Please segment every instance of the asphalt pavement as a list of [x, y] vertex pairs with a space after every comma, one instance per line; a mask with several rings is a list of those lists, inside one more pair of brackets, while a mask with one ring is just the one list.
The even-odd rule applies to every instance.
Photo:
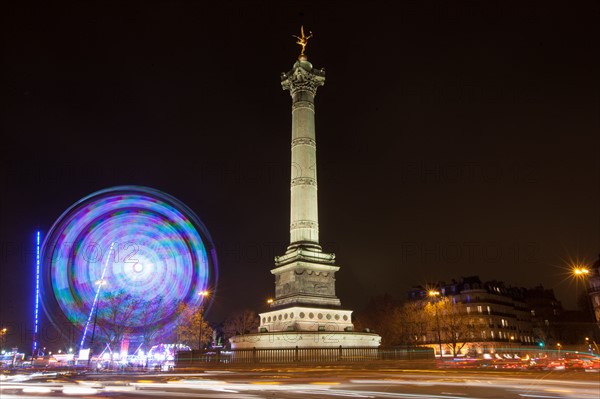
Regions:
[[422, 370], [393, 368], [313, 367], [283, 367], [277, 367], [199, 370], [195, 372], [131, 373], [118, 372], [100, 373], [38, 373], [3, 375], [0, 384], [0, 395], [2, 399], [52, 397], [91, 398], [182, 398], [286, 398], [436, 398], [567, 398], [600, 399], [600, 373], [576, 371], [444, 370]]

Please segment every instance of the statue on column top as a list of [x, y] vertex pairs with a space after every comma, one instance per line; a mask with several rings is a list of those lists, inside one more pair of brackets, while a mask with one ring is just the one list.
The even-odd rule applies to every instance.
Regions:
[[296, 43], [300, 45], [302, 47], [301, 52], [299, 58], [302, 57], [306, 57], [305, 54], [305, 49], [308, 43], [308, 40], [313, 37], [313, 34], [310, 30], [308, 36], [305, 36], [303, 26], [301, 26], [301, 36], [292, 35], [293, 38], [294, 36], [297, 40]]

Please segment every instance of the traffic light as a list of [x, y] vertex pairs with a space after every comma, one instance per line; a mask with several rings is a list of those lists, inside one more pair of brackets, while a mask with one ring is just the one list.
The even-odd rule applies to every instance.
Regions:
[[544, 347], [544, 344], [541, 340], [538, 345], [541, 347]]

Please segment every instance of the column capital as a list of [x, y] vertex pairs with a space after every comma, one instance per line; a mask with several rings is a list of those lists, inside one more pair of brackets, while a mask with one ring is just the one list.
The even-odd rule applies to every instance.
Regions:
[[285, 90], [289, 90], [293, 98], [298, 91], [305, 91], [310, 93], [314, 98], [317, 88], [325, 84], [325, 70], [313, 68], [312, 64], [310, 62], [303, 60], [299, 60], [294, 64], [293, 69], [286, 73], [282, 73], [281, 80], [282, 88]]

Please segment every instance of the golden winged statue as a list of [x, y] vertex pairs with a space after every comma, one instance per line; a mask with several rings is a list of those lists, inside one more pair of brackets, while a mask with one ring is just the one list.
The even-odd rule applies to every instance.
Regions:
[[305, 54], [305, 49], [308, 43], [308, 40], [313, 37], [313, 34], [310, 30], [308, 36], [305, 36], [303, 26], [301, 26], [301, 36], [292, 35], [293, 38], [294, 36], [297, 40], [296, 43], [300, 45], [302, 48], [300, 55], [300, 56], [304, 56]]

